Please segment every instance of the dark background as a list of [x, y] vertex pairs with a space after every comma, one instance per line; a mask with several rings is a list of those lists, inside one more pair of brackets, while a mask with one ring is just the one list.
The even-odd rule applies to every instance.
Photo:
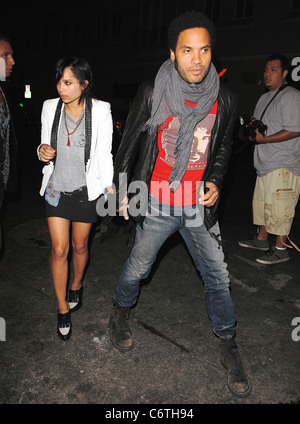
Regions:
[[[0, 32], [11, 39], [16, 63], [10, 81], [4, 83], [6, 91], [10, 96], [12, 110], [19, 146], [19, 185], [15, 194], [9, 194], [8, 199], [17, 203], [24, 190], [24, 172], [32, 174], [32, 191], [36, 196], [28, 206], [33, 213], [35, 204], [39, 203], [40, 164], [36, 159], [35, 151], [40, 142], [40, 118], [43, 101], [57, 96], [54, 71], [56, 61], [62, 57], [74, 55], [85, 57], [92, 66], [95, 82], [94, 90], [98, 98], [111, 103], [114, 123], [113, 153], [117, 149], [126, 117], [137, 88], [141, 81], [154, 78], [160, 66], [169, 56], [167, 45], [167, 29], [171, 20], [181, 13], [191, 10], [202, 11], [214, 21], [217, 29], [217, 43], [212, 57], [218, 71], [228, 69], [222, 78], [239, 96], [239, 115], [251, 116], [259, 96], [264, 92], [263, 75], [266, 57], [275, 52], [285, 54], [289, 59], [298, 58], [300, 67], [300, 0], [112, 0], [108, 2], [74, 0], [70, 3], [53, 0], [20, 2], [12, 0], [1, 4], [0, 21]], [[234, 182], [241, 181], [238, 190], [243, 190], [245, 177], [250, 194], [255, 180], [255, 173], [252, 163], [252, 146], [235, 138], [231, 163], [223, 191], [224, 208]], [[251, 194], [247, 203], [236, 206], [245, 209], [245, 220], [251, 221]], [[24, 99], [25, 84], [30, 84], [32, 99]], [[289, 81], [299, 89], [299, 81]], [[293, 73], [300, 79], [300, 69]], [[12, 218], [5, 216], [8, 224]]]
[[[69, 343], [63, 345], [56, 335], [57, 307], [49, 267], [49, 254], [51, 246], [44, 209], [44, 200], [39, 194], [42, 164], [38, 161], [35, 150], [40, 141], [40, 117], [43, 100], [57, 96], [53, 72], [55, 63], [60, 57], [74, 54], [85, 57], [92, 64], [98, 97], [111, 103], [115, 122], [120, 118], [124, 121], [137, 86], [142, 80], [154, 77], [159, 67], [169, 54], [166, 45], [166, 30], [171, 19], [185, 10], [202, 10], [212, 17], [217, 27], [217, 44], [213, 59], [218, 69], [228, 68], [223, 78], [239, 94], [239, 114], [251, 114], [264, 87], [261, 82], [266, 57], [277, 50], [291, 58], [300, 57], [300, 0], [183, 0], [70, 1], [10, 1], [0, 5], [0, 32], [11, 37], [16, 64], [9, 84], [19, 147], [18, 187], [15, 193], [7, 193], [5, 206], [2, 210], [5, 253], [0, 262], [0, 316], [5, 319], [7, 327], [6, 342], [1, 344], [0, 377], [0, 404], [120, 404], [171, 404], [200, 404], [196, 421], [203, 417], [203, 404], [299, 404], [300, 344], [292, 339], [293, 319], [299, 316], [299, 253], [294, 249], [290, 251], [292, 259], [286, 263], [269, 266], [258, 264], [254, 259], [260, 255], [254, 250], [241, 248], [237, 241], [252, 237], [255, 230], [252, 224], [251, 207], [255, 173], [252, 163], [252, 147], [249, 143], [244, 147], [236, 138], [228, 174], [224, 183], [220, 213], [220, 222], [225, 253], [232, 284], [232, 294], [238, 319], [238, 341], [245, 367], [253, 382], [253, 393], [245, 400], [234, 397], [227, 389], [224, 369], [219, 362], [217, 340], [211, 333], [204, 306], [202, 285], [183, 244], [177, 235], [170, 239], [158, 259], [151, 277], [143, 286], [137, 307], [132, 310], [131, 319], [135, 348], [129, 355], [118, 352], [109, 341], [108, 322], [114, 288], [121, 269], [129, 254], [126, 226], [104, 241], [94, 238], [91, 244], [90, 261], [84, 281], [84, 306], [72, 317], [73, 335]], [[290, 237], [300, 247], [299, 203]], [[32, 100], [24, 99], [25, 84], [31, 84]], [[114, 141], [118, 142], [120, 138], [116, 125]]]
[[[190, 10], [203, 11], [213, 20], [217, 28], [217, 44], [214, 53], [214, 61], [218, 70], [228, 69], [223, 79], [239, 94], [239, 113], [250, 117], [257, 100], [264, 90], [262, 82], [263, 71], [266, 57], [276, 51], [286, 55], [290, 60], [300, 56], [300, 0], [110, 0], [109, 2], [73, 0], [70, 4], [59, 1], [31, 1], [21, 2], [13, 0], [9, 2], [2, 2], [0, 14], [0, 33], [11, 38], [14, 51], [15, 65], [10, 84], [10, 89], [18, 118], [17, 122], [19, 127], [22, 119], [27, 124], [20, 128], [21, 132], [28, 131], [27, 125], [34, 122], [34, 130], [39, 124], [42, 104], [45, 99], [57, 96], [54, 78], [54, 67], [57, 60], [64, 56], [75, 55], [85, 57], [91, 64], [95, 79], [95, 90], [98, 97], [111, 103], [115, 119], [125, 119], [136, 89], [140, 82], [154, 77], [162, 62], [168, 58], [169, 52], [167, 47], [166, 36], [168, 25], [173, 18], [183, 12]], [[25, 84], [30, 84], [32, 95], [30, 100], [24, 99]], [[300, 85], [292, 81], [295, 86]]]

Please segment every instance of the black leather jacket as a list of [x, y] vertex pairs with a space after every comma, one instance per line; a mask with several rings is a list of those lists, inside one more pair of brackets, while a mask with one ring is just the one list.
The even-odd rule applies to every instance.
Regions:
[[[154, 83], [148, 81], [141, 84], [128, 115], [122, 139], [116, 156], [114, 168], [114, 183], [116, 187], [118, 199], [119, 181], [119, 173], [126, 173], [128, 185], [134, 181], [142, 181], [146, 183], [144, 193], [139, 193], [145, 206], [148, 201], [148, 191], [152, 174], [158, 153], [158, 148], [157, 135], [150, 134], [149, 132], [142, 132], [145, 122], [149, 119], [151, 112], [152, 98]], [[221, 84], [218, 99], [217, 115], [213, 126], [207, 164], [203, 176], [203, 181], [209, 181], [214, 183], [217, 187], [220, 193], [222, 186], [223, 178], [227, 170], [231, 152], [232, 144], [232, 135], [236, 117], [237, 101], [236, 95], [231, 92]], [[211, 228], [217, 221], [217, 210], [219, 198], [214, 206], [209, 208], [205, 207], [204, 214], [204, 222], [207, 229]], [[133, 218], [142, 225], [144, 216], [141, 214]], [[129, 214], [130, 212], [130, 201], [129, 203]], [[142, 203], [140, 208], [143, 209]]]

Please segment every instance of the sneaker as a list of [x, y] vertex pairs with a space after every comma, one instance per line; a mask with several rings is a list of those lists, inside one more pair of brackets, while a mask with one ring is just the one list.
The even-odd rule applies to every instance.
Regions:
[[264, 251], [268, 251], [270, 248], [268, 240], [258, 240], [256, 236], [254, 236], [252, 240], [250, 240], [240, 241], [238, 244], [243, 247], [261, 250]]
[[287, 250], [288, 249], [281, 250], [277, 249], [274, 245], [266, 254], [260, 258], [257, 258], [256, 261], [262, 264], [275, 264], [285, 262], [289, 260], [290, 258], [289, 254]]

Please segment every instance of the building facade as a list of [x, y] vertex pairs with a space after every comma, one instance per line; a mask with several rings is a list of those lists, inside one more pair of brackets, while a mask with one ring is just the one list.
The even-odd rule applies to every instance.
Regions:
[[125, 116], [127, 112], [138, 85], [144, 80], [153, 78], [162, 62], [168, 58], [169, 54], [166, 42], [167, 27], [173, 18], [183, 12], [190, 10], [204, 11], [214, 22], [217, 29], [217, 43], [214, 53], [214, 61], [218, 70], [228, 69], [224, 77], [230, 85], [239, 95], [239, 114], [251, 115], [258, 97], [264, 90], [262, 79], [266, 56], [277, 51], [286, 55], [291, 60], [300, 56], [300, 0], [111, 0], [107, 2], [81, 1], [73, 0], [70, 6], [55, 0], [40, 2], [33, 0], [17, 6], [15, 1], [11, 0], [8, 5], [4, 5], [1, 15], [1, 32], [11, 37], [14, 46], [16, 63], [14, 79], [23, 94], [25, 84], [30, 84], [32, 95], [31, 101], [39, 109], [43, 100], [56, 95], [53, 74], [54, 64], [60, 57], [73, 55], [85, 57], [92, 65], [96, 82], [95, 91], [99, 97], [111, 102], [114, 109]]

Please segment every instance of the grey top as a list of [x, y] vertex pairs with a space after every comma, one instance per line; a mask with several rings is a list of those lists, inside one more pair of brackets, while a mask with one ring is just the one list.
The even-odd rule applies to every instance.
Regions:
[[[83, 186], [86, 186], [86, 180], [84, 160], [85, 134], [85, 119], [83, 119], [74, 134], [69, 135], [70, 146], [67, 145], [68, 141], [68, 134], [65, 126], [64, 111], [63, 109], [57, 140], [57, 149], [55, 167], [53, 174], [53, 185], [55, 190], [60, 191], [71, 192]], [[74, 121], [70, 114], [66, 111], [66, 120], [69, 133], [73, 132], [80, 120], [84, 111], [83, 112], [76, 122]]]
[[[254, 165], [258, 176], [263, 176], [279, 168], [284, 167], [294, 174], [300, 177], [300, 137], [297, 137], [283, 142], [260, 144], [255, 146], [254, 157]], [[300, 92], [296, 89], [289, 86], [279, 93], [267, 109], [262, 121], [268, 126], [267, 135], [272, 135], [282, 130], [296, 132], [300, 132]], [[272, 91], [261, 96], [255, 108], [254, 115], [256, 119], [260, 118], [266, 106], [276, 92]]]

